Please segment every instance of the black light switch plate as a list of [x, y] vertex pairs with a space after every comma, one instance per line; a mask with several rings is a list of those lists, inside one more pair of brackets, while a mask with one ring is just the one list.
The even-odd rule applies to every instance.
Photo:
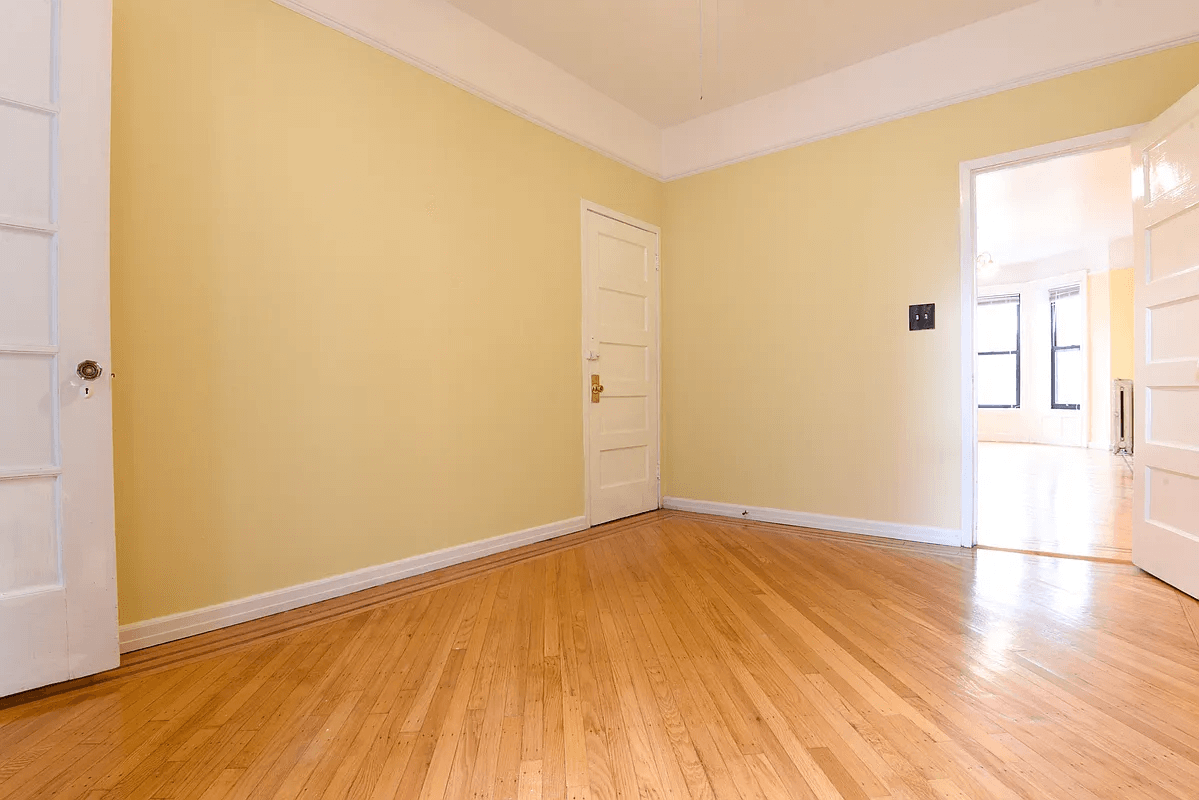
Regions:
[[909, 306], [909, 329], [910, 331], [935, 329], [935, 304], [929, 304], [913, 305]]

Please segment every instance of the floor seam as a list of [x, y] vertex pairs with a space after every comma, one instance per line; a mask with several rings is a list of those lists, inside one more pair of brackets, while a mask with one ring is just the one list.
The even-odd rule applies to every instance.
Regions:
[[1184, 617], [1190, 629], [1197, 648], [1199, 648], [1199, 630], [1196, 629], [1196, 625], [1191, 613], [1186, 609], [1186, 602], [1199, 602], [1180, 592], [1178, 598]]
[[1093, 562], [1098, 563], [1133, 566], [1132, 558], [1120, 558], [1080, 554], [1060, 553], [1049, 551], [1043, 551], [1015, 548], [1008, 548], [982, 544], [976, 545], [976, 549], [998, 552], [1005, 552], [1031, 556], [1058, 558]]
[[[391, 604], [411, 600], [425, 593], [439, 590], [541, 557], [568, 551], [668, 516], [662, 509], [656, 509], [574, 532], [411, 576], [273, 614], [122, 654], [122, 663], [116, 668], [90, 676], [34, 689], [0, 698], [0, 710], [41, 701], [74, 692], [85, 693], [111, 683], [154, 674], [325, 625], [336, 623]], [[254, 626], [240, 632], [241, 626]]]

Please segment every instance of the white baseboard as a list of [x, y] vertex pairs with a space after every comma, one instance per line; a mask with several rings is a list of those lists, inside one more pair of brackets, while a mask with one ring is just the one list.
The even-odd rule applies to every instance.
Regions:
[[583, 530], [587, 528], [585, 517], [580, 516], [512, 533], [448, 548], [433, 552], [215, 605], [121, 626], [119, 631], [120, 651], [124, 653], [230, 626], [365, 589]]
[[808, 528], [899, 540], [957, 547], [961, 545], [961, 530], [956, 528], [950, 529], [857, 519], [794, 511], [670, 497], [665, 497], [662, 506], [669, 509]]

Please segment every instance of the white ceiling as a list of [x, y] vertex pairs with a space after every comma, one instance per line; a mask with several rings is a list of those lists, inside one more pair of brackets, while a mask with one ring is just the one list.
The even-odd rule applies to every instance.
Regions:
[[978, 277], [981, 285], [1000, 285], [1044, 278], [1079, 270], [1097, 272], [1131, 265], [1132, 205], [1131, 152], [1125, 147], [1050, 160], [980, 175], [976, 182], [977, 252], [989, 254], [998, 268]]
[[[448, 0], [453, 5], [661, 127], [674, 125], [1029, 4], [1034, 0], [734, 0]], [[703, 9], [704, 99], [700, 100], [701, 4]]]

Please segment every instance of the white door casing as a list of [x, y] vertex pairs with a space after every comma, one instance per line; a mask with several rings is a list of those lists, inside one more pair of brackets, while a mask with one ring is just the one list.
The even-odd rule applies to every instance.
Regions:
[[1135, 261], [1135, 458], [1133, 524], [1133, 560], [1136, 565], [1194, 597], [1199, 597], [1199, 86], [1168, 111], [1144, 127], [1133, 140]]
[[959, 225], [960, 237], [960, 373], [961, 377], [959, 394], [962, 454], [960, 480], [961, 516], [961, 547], [974, 547], [977, 530], [977, 396], [975, 382], [975, 320], [977, 264], [975, 179], [982, 173], [1059, 157], [1108, 149], [1129, 144], [1140, 126], [1132, 126], [964, 162], [959, 165], [960, 209]]
[[[0, 0], [0, 245], [0, 696], [112, 668], [119, 663], [116, 607], [110, 370], [108, 250], [111, 5], [108, 0]], [[105, 368], [99, 380], [83, 381], [75, 365], [90, 358]]]
[[[659, 508], [659, 234], [657, 228], [583, 201], [582, 212], [584, 407], [587, 515], [590, 526]], [[603, 392], [593, 392], [593, 375], [597, 375]]]

